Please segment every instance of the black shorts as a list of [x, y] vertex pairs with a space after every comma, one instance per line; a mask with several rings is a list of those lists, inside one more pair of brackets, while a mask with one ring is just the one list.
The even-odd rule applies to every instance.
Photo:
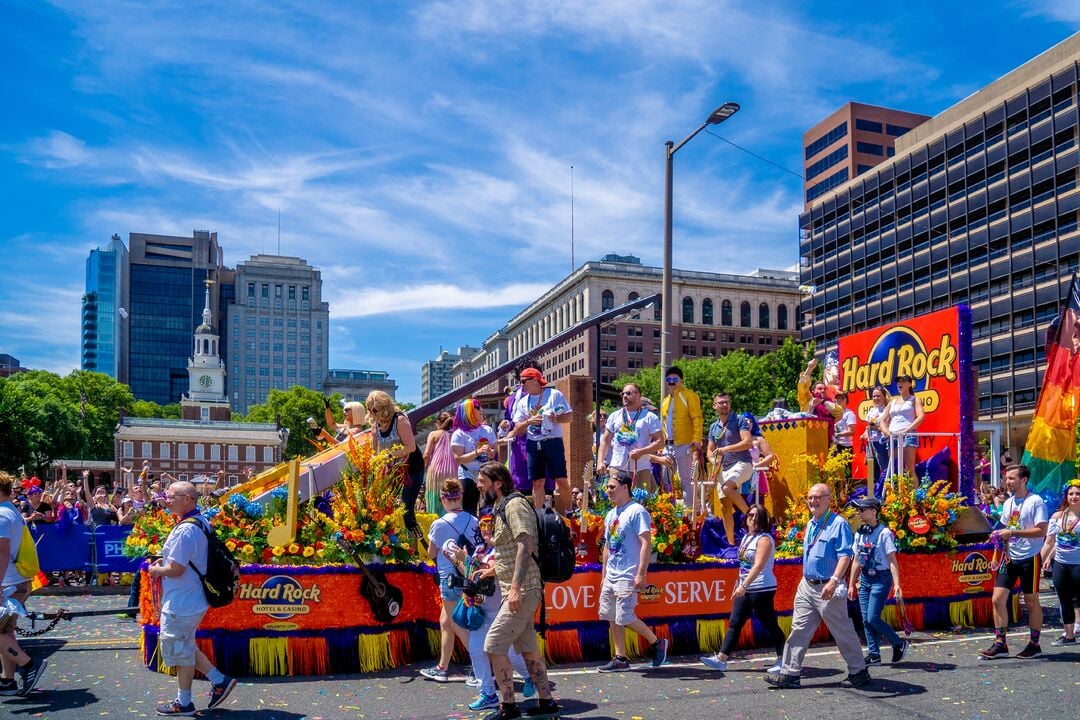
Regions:
[[995, 587], [1012, 590], [1019, 578], [1021, 585], [1021, 592], [1026, 593], [1038, 593], [1038, 583], [1037, 563], [1038, 557], [1023, 560], [1009, 560], [1005, 566], [998, 571], [995, 582]]
[[529, 479], [534, 482], [538, 480], [546, 480], [545, 489], [549, 493], [555, 491], [554, 478], [567, 478], [567, 471], [564, 444], [562, 438], [549, 438], [541, 440], [527, 440], [526, 453]]

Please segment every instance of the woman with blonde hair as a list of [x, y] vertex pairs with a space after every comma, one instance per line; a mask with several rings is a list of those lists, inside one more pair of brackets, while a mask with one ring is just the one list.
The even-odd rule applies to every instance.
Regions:
[[425, 503], [428, 513], [442, 515], [444, 510], [439, 497], [445, 480], [457, 477], [457, 462], [451, 446], [451, 433], [454, 417], [451, 413], [443, 411], [436, 419], [436, 428], [429, 433], [423, 454], [425, 466]]
[[348, 402], [343, 405], [343, 423], [337, 423], [333, 415], [329, 400], [324, 400], [326, 425], [338, 430], [336, 439], [340, 442], [351, 436], [358, 436], [366, 431], [366, 421], [367, 413], [364, 404], [356, 401]]
[[391, 449], [394, 457], [406, 462], [406, 476], [402, 490], [402, 498], [405, 508], [405, 527], [419, 537], [421, 533], [415, 516], [415, 504], [424, 484], [424, 462], [423, 455], [417, 445], [411, 424], [387, 393], [376, 390], [369, 394], [365, 403], [368, 415], [372, 423], [371, 437], [376, 452]]

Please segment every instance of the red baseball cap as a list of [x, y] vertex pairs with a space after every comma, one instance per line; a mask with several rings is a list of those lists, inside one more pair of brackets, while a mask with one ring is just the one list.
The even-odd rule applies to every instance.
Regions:
[[533, 379], [539, 382], [539, 384], [543, 386], [547, 384], [547, 382], [540, 371], [534, 368], [527, 368], [521, 372], [520, 379], [523, 381], [529, 379]]

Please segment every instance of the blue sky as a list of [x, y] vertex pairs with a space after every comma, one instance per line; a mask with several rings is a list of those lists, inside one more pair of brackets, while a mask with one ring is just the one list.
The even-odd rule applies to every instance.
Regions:
[[[1080, 2], [742, 2], [717, 0], [340, 2], [161, 2], [0, 0], [0, 54], [5, 111], [0, 117], [0, 176], [4, 190], [0, 234], [6, 273], [0, 287], [0, 349], [29, 366], [65, 373], [78, 366], [80, 299], [88, 250], [131, 232], [189, 235], [193, 229], [217, 230], [229, 265], [277, 247], [277, 217], [281, 214], [281, 250], [321, 268], [331, 311], [330, 366], [389, 370], [399, 383], [401, 400], [418, 400], [420, 365], [444, 347], [479, 343], [571, 269], [571, 165], [577, 263], [619, 250], [661, 264], [663, 141], [681, 139], [725, 100], [741, 102], [743, 110], [714, 132], [786, 167], [801, 170], [801, 133], [850, 99], [934, 115], [1080, 28]], [[801, 181], [703, 133], [675, 156], [675, 267], [726, 273], [795, 265]]]

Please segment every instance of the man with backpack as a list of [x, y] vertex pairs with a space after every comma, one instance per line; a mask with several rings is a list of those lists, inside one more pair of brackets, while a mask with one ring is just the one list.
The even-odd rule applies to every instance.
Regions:
[[210, 524], [200, 513], [197, 505], [198, 491], [189, 481], [172, 482], [165, 495], [166, 508], [178, 520], [162, 547], [162, 557], [149, 566], [148, 573], [151, 578], [161, 578], [162, 588], [160, 619], [159, 651], [165, 665], [176, 668], [178, 691], [175, 699], [157, 706], [156, 714], [166, 716], [193, 716], [196, 712], [192, 697], [192, 687], [195, 670], [199, 670], [211, 682], [208, 709], [216, 708], [226, 699], [236, 685], [236, 680], [220, 672], [196, 646], [196, 631], [209, 605], [204, 589], [203, 577], [208, 573], [209, 540]]
[[525, 715], [532, 718], [553, 717], [561, 710], [552, 697], [546, 667], [538, 645], [534, 617], [543, 600], [543, 581], [537, 555], [540, 543], [539, 522], [531, 501], [514, 491], [513, 480], [506, 466], [496, 462], [490, 462], [481, 466], [476, 475], [477, 489], [493, 502], [496, 521], [492, 539], [495, 552], [494, 572], [499, 582], [503, 600], [484, 643], [484, 650], [489, 657], [500, 697], [500, 707], [489, 714], [484, 720], [500, 720], [523, 717], [516, 701], [509, 650], [512, 646], [523, 656], [530, 676], [540, 695], [539, 704], [525, 711]]
[[12, 501], [13, 477], [0, 470], [0, 661], [2, 668], [0, 679], [0, 696], [26, 696], [37, 684], [47, 665], [47, 661], [29, 656], [20, 648], [15, 632], [19, 615], [4, 606], [9, 597], [19, 603], [24, 603], [31, 593], [31, 578], [24, 575], [17, 566], [22, 542], [30, 542], [24, 531], [24, 522], [21, 514]]

